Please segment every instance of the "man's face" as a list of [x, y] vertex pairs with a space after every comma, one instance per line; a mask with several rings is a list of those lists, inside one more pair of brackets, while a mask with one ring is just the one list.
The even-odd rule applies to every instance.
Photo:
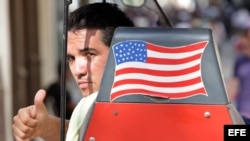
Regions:
[[68, 32], [68, 40], [67, 57], [69, 64], [69, 66], [75, 80], [79, 87], [81, 91], [83, 96], [86, 96], [94, 92], [98, 91], [100, 86], [101, 80], [109, 51], [109, 47], [106, 46], [101, 40], [101, 32], [100, 30], [90, 29], [85, 29], [74, 32]]
[[249, 35], [247, 36], [242, 36], [240, 41], [242, 45], [241, 49], [242, 53], [246, 54], [244, 55], [250, 56], [250, 40], [249, 42], [250, 38]]

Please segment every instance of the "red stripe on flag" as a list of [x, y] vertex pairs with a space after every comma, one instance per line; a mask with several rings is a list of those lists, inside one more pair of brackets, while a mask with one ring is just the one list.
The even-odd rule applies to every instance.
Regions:
[[166, 70], [160, 71], [162, 70], [156, 70], [140, 68], [126, 68], [118, 70], [117, 70], [115, 75], [118, 76], [124, 74], [134, 73], [147, 74], [155, 76], [178, 76], [192, 73], [197, 71], [200, 70], [200, 64], [196, 65], [192, 67], [186, 69], [178, 70]]
[[182, 64], [188, 62], [194, 61], [195, 60], [200, 59], [202, 54], [196, 54], [198, 55], [194, 55], [186, 58], [178, 59], [168, 59], [156, 58], [148, 57], [147, 59], [147, 63], [150, 63], [155, 64], [156, 61], [157, 63], [158, 64], [164, 64], [166, 65], [171, 64], [175, 65]]
[[183, 87], [199, 83], [202, 81], [200, 77], [197, 77], [195, 78], [183, 81], [173, 82], [155, 82], [147, 80], [135, 79], [126, 79], [118, 81], [114, 83], [114, 89], [117, 86], [121, 85], [130, 84], [139, 84], [151, 86], [156, 87], [168, 88], [173, 87]]
[[163, 93], [152, 91], [147, 90], [143, 89], [132, 89], [124, 90], [113, 93], [112, 92], [111, 99], [112, 100], [119, 97], [127, 95], [137, 95], [135, 94], [146, 95], [156, 97], [175, 99], [178, 98], [183, 98], [192, 96], [197, 94], [201, 94], [205, 95], [206, 93], [204, 88], [201, 88], [191, 91], [179, 93], [169, 93], [165, 92]]
[[147, 49], [159, 52], [166, 53], [181, 53], [188, 52], [196, 50], [202, 49], [207, 45], [208, 41], [201, 41], [203, 42], [199, 42], [197, 43], [184, 46], [176, 47], [162, 47], [158, 45], [150, 44], [152, 43], [147, 43]]

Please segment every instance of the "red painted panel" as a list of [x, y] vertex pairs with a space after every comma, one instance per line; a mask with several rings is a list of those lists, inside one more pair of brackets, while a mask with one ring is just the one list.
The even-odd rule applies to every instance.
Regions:
[[[96, 103], [89, 125], [88, 130], [85, 137], [85, 141], [89, 141], [90, 137], [94, 137], [96, 141], [163, 141], [167, 140], [174, 141], [223, 141], [223, 124], [232, 124], [231, 118], [230, 118], [227, 107], [224, 105], [208, 105], [174, 104], [138, 104], [112, 103]], [[210, 113], [210, 117], [205, 117], [206, 113]]]

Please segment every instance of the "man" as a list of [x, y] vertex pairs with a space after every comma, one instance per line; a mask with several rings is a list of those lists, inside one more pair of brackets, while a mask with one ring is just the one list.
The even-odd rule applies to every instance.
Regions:
[[237, 110], [238, 110], [246, 124], [249, 125], [250, 123], [250, 86], [249, 88], [250, 82], [250, 74], [249, 76], [250, 70], [250, 28], [247, 27], [247, 28], [241, 31], [239, 37], [239, 44], [238, 49], [239, 53], [236, 58], [233, 71], [233, 75], [230, 81], [228, 89], [229, 95], [229, 99], [233, 102], [235, 102]]
[[[133, 24], [127, 16], [122, 11], [118, 9], [116, 5], [105, 3], [94, 3], [81, 7], [70, 14], [69, 17], [67, 59], [68, 60], [70, 69], [83, 95], [86, 102], [88, 97], [93, 93], [98, 91], [109, 51], [109, 47], [115, 28], [119, 26], [133, 26]], [[58, 141], [60, 138], [60, 119], [56, 117], [49, 115], [43, 101], [46, 95], [45, 90], [39, 90], [36, 94], [33, 105], [19, 110], [17, 115], [13, 119], [13, 131], [16, 141], [28, 141], [36, 137], [40, 137], [48, 141]], [[68, 137], [71, 132], [67, 134], [67, 140], [72, 141], [72, 139]], [[66, 131], [68, 128], [69, 121], [66, 121]], [[75, 129], [77, 133], [80, 129]]]

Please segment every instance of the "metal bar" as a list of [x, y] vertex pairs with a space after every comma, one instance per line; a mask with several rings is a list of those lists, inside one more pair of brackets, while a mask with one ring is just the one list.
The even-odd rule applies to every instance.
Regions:
[[155, 3], [163, 17], [166, 23], [169, 27], [172, 27], [172, 25], [168, 18], [167, 17], [163, 10], [159, 4], [157, 0], [154, 0]]
[[61, 97], [60, 102], [61, 100], [60, 106], [61, 128], [60, 135], [60, 139], [61, 141], [65, 141], [65, 125], [66, 107], [66, 68], [67, 62], [66, 58], [67, 50], [67, 34], [68, 18], [69, 6], [72, 2], [72, 0], [64, 0], [64, 16], [63, 33], [63, 40], [62, 55], [61, 76]]

